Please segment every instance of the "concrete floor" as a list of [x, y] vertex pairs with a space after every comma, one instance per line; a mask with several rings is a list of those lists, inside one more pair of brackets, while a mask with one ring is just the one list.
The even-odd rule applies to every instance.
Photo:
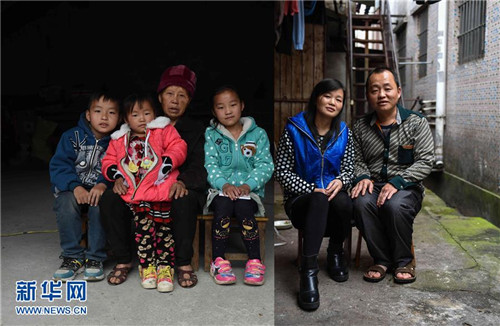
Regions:
[[[261, 287], [249, 287], [242, 283], [243, 263], [233, 263], [239, 283], [228, 287], [217, 286], [206, 272], [198, 271], [199, 283], [194, 289], [184, 289], [177, 285], [171, 294], [161, 294], [154, 290], [144, 290], [140, 287], [137, 269], [133, 271], [126, 283], [112, 288], [105, 281], [88, 284], [88, 300], [84, 303], [66, 302], [62, 300], [51, 303], [38, 297], [35, 303], [16, 303], [16, 280], [47, 281], [59, 264], [59, 242], [52, 206], [53, 199], [49, 189], [48, 174], [45, 170], [12, 170], [2, 174], [1, 265], [1, 325], [155, 325], [168, 323], [174, 325], [399, 325], [500, 325], [500, 230], [481, 218], [465, 217], [443, 203], [436, 195], [428, 191], [421, 211], [415, 221], [414, 241], [417, 263], [417, 282], [407, 285], [395, 285], [390, 274], [380, 283], [371, 284], [362, 280], [362, 274], [371, 263], [364, 241], [361, 248], [360, 267], [355, 267], [351, 261], [350, 279], [342, 284], [330, 280], [325, 270], [325, 253], [327, 241], [324, 241], [320, 257], [321, 270], [319, 276], [321, 300], [321, 307], [316, 312], [303, 312], [297, 307], [298, 275], [294, 263], [297, 252], [297, 231], [292, 229], [278, 231], [287, 244], [273, 248], [272, 218], [268, 224], [266, 241], [266, 284]], [[17, 316], [15, 306], [28, 306], [87, 306], [87, 316]], [[267, 191], [269, 195], [275, 189], [275, 205], [270, 195], [266, 196], [267, 215], [277, 220], [286, 218], [281, 205], [281, 190], [276, 184], [270, 183]], [[358, 232], [353, 227], [353, 257]], [[6, 236], [24, 231], [37, 231], [37, 233]], [[106, 273], [112, 268], [114, 261], [105, 263]], [[284, 242], [281, 238], [275, 236], [274, 242]]]
[[[216, 285], [208, 273], [203, 271], [203, 262], [199, 261], [201, 268], [197, 273], [199, 280], [197, 287], [189, 289], [181, 288], [176, 281], [173, 293], [160, 293], [155, 290], [145, 290], [140, 286], [137, 268], [132, 271], [127, 281], [121, 285], [112, 287], [105, 281], [88, 283], [88, 301], [83, 303], [73, 301], [68, 303], [63, 299], [56, 300], [52, 303], [45, 299], [40, 299], [41, 290], [39, 285], [45, 280], [49, 280], [61, 263], [59, 241], [55, 219], [52, 209], [53, 198], [50, 189], [48, 172], [44, 170], [12, 170], [2, 174], [1, 241], [1, 325], [156, 325], [161, 324], [184, 325], [232, 325], [236, 324], [259, 325], [272, 325], [274, 321], [274, 275], [272, 218], [268, 224], [266, 242], [266, 283], [260, 287], [254, 287], [243, 284], [244, 262], [234, 262], [233, 266], [238, 280], [237, 284], [229, 286]], [[87, 316], [17, 316], [14, 306], [87, 306]], [[37, 301], [32, 303], [16, 302], [16, 282], [20, 280], [31, 281], [35, 279], [38, 283]], [[268, 216], [272, 216], [273, 202], [272, 195], [273, 187], [271, 183], [265, 202]], [[106, 275], [112, 268], [115, 262], [109, 261], [104, 264]], [[40, 233], [9, 236], [3, 236], [27, 231], [36, 231]], [[76, 279], [82, 279], [81, 275]]]
[[[355, 262], [351, 261], [349, 281], [342, 283], [338, 283], [330, 279], [326, 271], [326, 247], [329, 242], [325, 239], [319, 256], [320, 266], [319, 280], [320, 308], [314, 312], [306, 312], [297, 307], [296, 298], [298, 290], [298, 274], [295, 262], [297, 255], [297, 229], [279, 230], [279, 234], [289, 243], [275, 248], [275, 325], [478, 325], [500, 325], [500, 230], [482, 218], [469, 218], [461, 216], [453, 209], [448, 207], [434, 194], [427, 190], [423, 208], [415, 220], [414, 241], [417, 265], [417, 280], [414, 284], [400, 285], [394, 283], [392, 276], [388, 274], [384, 280], [379, 283], [368, 283], [362, 279], [363, 273], [372, 263], [364, 242], [362, 243], [359, 267], [355, 267]], [[279, 203], [282, 199], [281, 190], [276, 187], [275, 196], [275, 220], [287, 219]], [[353, 260], [358, 235], [358, 231], [353, 227], [352, 254]]]

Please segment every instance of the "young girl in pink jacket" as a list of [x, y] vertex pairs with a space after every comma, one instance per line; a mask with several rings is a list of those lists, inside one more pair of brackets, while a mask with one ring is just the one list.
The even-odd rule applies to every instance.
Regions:
[[102, 163], [103, 174], [109, 181], [115, 181], [114, 192], [119, 194], [127, 202], [134, 214], [135, 230], [135, 238], [139, 263], [139, 270], [142, 286], [147, 289], [156, 288], [161, 292], [169, 292], [173, 290], [174, 256], [174, 242], [172, 232], [172, 221], [169, 215], [170, 211], [171, 200], [168, 196], [170, 188], [177, 178], [178, 172], [177, 168], [186, 160], [187, 146], [167, 117], [156, 117], [153, 101], [150, 96], [132, 94], [124, 100], [123, 107], [125, 122], [120, 129], [112, 134], [108, 149]]

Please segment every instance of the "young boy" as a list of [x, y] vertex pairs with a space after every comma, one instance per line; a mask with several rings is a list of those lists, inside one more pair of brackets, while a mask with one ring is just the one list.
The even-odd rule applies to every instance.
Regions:
[[[108, 146], [110, 133], [116, 128], [119, 120], [119, 100], [115, 97], [105, 93], [93, 93], [90, 98], [88, 110], [81, 114], [78, 126], [63, 133], [49, 167], [52, 186], [55, 198], [54, 207], [60, 239], [62, 264], [54, 274], [52, 279], [64, 281], [74, 279], [85, 262], [84, 279], [90, 281], [98, 281], [104, 279], [103, 262], [106, 257], [105, 247], [106, 241], [105, 234], [101, 224], [98, 204], [102, 194], [107, 187], [107, 183], [101, 173], [101, 160]], [[88, 208], [88, 249], [83, 248], [79, 245], [82, 236], [81, 219], [81, 211], [83, 207]]]

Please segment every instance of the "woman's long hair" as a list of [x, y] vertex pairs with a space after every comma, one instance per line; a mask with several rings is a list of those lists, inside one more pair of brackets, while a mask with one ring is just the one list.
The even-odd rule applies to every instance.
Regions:
[[337, 90], [342, 89], [344, 94], [342, 108], [340, 113], [332, 120], [331, 124], [330, 129], [324, 137], [321, 150], [323, 151], [330, 140], [334, 135], [338, 135], [340, 128], [341, 117], [340, 116], [345, 104], [345, 88], [341, 82], [336, 79], [324, 79], [315, 85], [312, 92], [306, 109], [305, 116], [306, 122], [311, 131], [317, 140], [319, 136], [315, 123], [315, 118], [317, 111], [317, 99], [322, 95], [328, 92]]

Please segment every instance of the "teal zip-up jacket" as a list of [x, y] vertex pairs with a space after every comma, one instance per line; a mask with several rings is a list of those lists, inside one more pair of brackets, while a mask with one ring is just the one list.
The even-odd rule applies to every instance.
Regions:
[[243, 125], [243, 129], [238, 139], [236, 141], [229, 131], [219, 123], [215, 129], [213, 119], [205, 132], [205, 165], [208, 175], [207, 179], [211, 187], [221, 190], [224, 184], [228, 183], [236, 186], [240, 186], [246, 183], [250, 188], [251, 192], [256, 193], [259, 197], [264, 197], [265, 184], [269, 181], [274, 171], [274, 163], [269, 148], [269, 140], [265, 130], [257, 126], [253, 118], [249, 117], [242, 117], [240, 121]]

